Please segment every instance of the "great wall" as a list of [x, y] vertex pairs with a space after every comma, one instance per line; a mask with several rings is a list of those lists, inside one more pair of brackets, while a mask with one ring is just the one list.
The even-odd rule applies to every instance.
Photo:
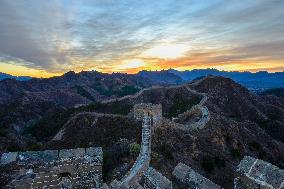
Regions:
[[[142, 121], [142, 138], [140, 152], [133, 166], [121, 180], [114, 180], [108, 185], [102, 181], [102, 173], [103, 155], [102, 148], [98, 147], [83, 148], [60, 150], [51, 150], [35, 152], [10, 152], [2, 154], [1, 161], [1, 167], [10, 164], [15, 164], [21, 167], [15, 174], [15, 178], [4, 188], [87, 188], [122, 189], [134, 188], [141, 189], [169, 189], [173, 188], [172, 182], [156, 170], [150, 166], [151, 152], [151, 138], [153, 133], [157, 127], [162, 127], [161, 123], [165, 120], [162, 116], [162, 106], [159, 104], [146, 104], [142, 103], [134, 105], [133, 114], [134, 118]], [[236, 169], [236, 177], [234, 181], [234, 189], [243, 189], [250, 188], [255, 189], [259, 188], [268, 189], [284, 189], [284, 170], [278, 168], [270, 163], [247, 156], [245, 156]], [[172, 174], [175, 179], [185, 188], [199, 189], [219, 189], [221, 187], [196, 172], [190, 167], [180, 162], [175, 168]], [[201, 101], [186, 112], [178, 116], [179, 120], [184, 115], [198, 112], [201, 114], [201, 118], [192, 123], [185, 125], [185, 127], [180, 129], [194, 130], [204, 128], [210, 119], [209, 111], [205, 104], [208, 98], [206, 94], [198, 92], [186, 86], [189, 91], [202, 96]], [[104, 103], [120, 100], [127, 98], [134, 98], [142, 94], [146, 89], [134, 95], [113, 100], [105, 101]], [[176, 123], [177, 127], [183, 125]]]

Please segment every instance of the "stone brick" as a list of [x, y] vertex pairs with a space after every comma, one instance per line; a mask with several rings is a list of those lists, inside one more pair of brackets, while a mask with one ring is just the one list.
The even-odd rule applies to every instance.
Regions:
[[[83, 148], [60, 150], [61, 151], [56, 150], [21, 152], [18, 153], [18, 158], [12, 156], [14, 154], [5, 155], [11, 160], [7, 161], [3, 156], [6, 162], [12, 161], [11, 159], [20, 165], [24, 165], [24, 169], [17, 170], [19, 176], [5, 187], [10, 188], [56, 188], [60, 188], [62, 184], [70, 186], [74, 188], [98, 188], [102, 186], [102, 157], [103, 153], [101, 148], [94, 148], [92, 147], [87, 150]], [[27, 172], [26, 168], [31, 166], [33, 167], [33, 171]], [[86, 157], [93, 159], [90, 161], [86, 161]]]
[[1, 157], [1, 164], [3, 165], [8, 164], [12, 162], [15, 162], [17, 160], [18, 152], [10, 152], [6, 153], [3, 153]]
[[172, 187], [172, 182], [170, 181], [160, 173], [153, 168], [151, 167], [149, 167], [145, 173], [143, 175], [143, 179], [144, 183], [143, 184], [144, 188], [157, 189], [155, 188], [166, 189], [171, 189]]
[[103, 152], [101, 147], [89, 147], [91, 148], [86, 148], [86, 155], [93, 156], [102, 156]]
[[205, 189], [221, 189], [221, 187], [217, 185], [208, 179], [196, 172], [188, 166], [184, 164], [180, 163], [174, 168], [173, 174], [175, 177], [189, 188], [192, 189], [200, 188]]
[[27, 164], [30, 163], [32, 164], [37, 163], [45, 163], [56, 160], [58, 157], [58, 151], [56, 150], [47, 150], [45, 151], [35, 151], [19, 152], [19, 162]]
[[186, 182], [185, 181], [187, 174], [187, 173], [190, 169], [189, 167], [184, 164], [180, 163], [175, 167], [175, 168], [172, 174], [182, 182]]
[[246, 156], [240, 163], [238, 166], [237, 171], [236, 186], [240, 185], [245, 187], [256, 188], [284, 188], [284, 170], [280, 169], [277, 167], [267, 162], [251, 157]]
[[153, 126], [155, 127], [160, 125], [162, 121], [162, 105], [160, 104], [145, 103], [141, 103], [139, 104], [135, 104], [134, 107], [134, 118], [138, 120], [142, 120], [144, 117], [149, 115], [150, 116], [153, 118]]
[[248, 173], [251, 168], [255, 162], [256, 160], [256, 159], [249, 156], [245, 156], [241, 161], [237, 168], [237, 172], [244, 174]]
[[59, 151], [59, 158], [69, 158], [76, 157], [80, 157], [84, 156], [85, 152], [85, 149], [83, 148], [77, 148], [75, 149], [64, 149]]

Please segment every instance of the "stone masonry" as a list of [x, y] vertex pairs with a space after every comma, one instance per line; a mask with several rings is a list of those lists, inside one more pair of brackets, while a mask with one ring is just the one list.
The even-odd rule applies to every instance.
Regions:
[[139, 119], [137, 120], [142, 120], [142, 138], [141, 147], [139, 155], [134, 164], [130, 170], [120, 181], [116, 181], [116, 180], [112, 182], [110, 188], [122, 189], [133, 188], [141, 188], [139, 189], [147, 188], [152, 189], [156, 188], [167, 189], [172, 189], [172, 182], [165, 177], [154, 169], [149, 167], [151, 156], [151, 134], [155, 127], [159, 127], [162, 120], [162, 106], [153, 104], [145, 104], [141, 103], [143, 104], [138, 104], [134, 106], [134, 118]]
[[162, 105], [160, 104], [145, 103], [141, 103], [139, 104], [135, 104], [134, 107], [134, 118], [138, 120], [143, 120], [144, 116], [152, 116], [153, 126], [156, 127], [160, 125], [161, 125], [162, 119]]
[[191, 189], [221, 189], [221, 187], [217, 185], [208, 179], [204, 177], [198, 173], [188, 166], [182, 163], [179, 163], [175, 168], [172, 174], [173, 174], [175, 178], [188, 188]]
[[117, 188], [127, 188], [132, 185], [136, 182], [140, 180], [143, 173], [143, 172], [147, 170], [149, 166], [151, 154], [151, 127], [152, 123], [151, 118], [150, 116], [144, 116], [143, 120], [142, 131], [142, 138], [141, 147], [139, 155], [134, 164], [130, 170], [122, 179], [119, 183], [119, 187]]
[[172, 189], [172, 182], [169, 180], [164, 176], [153, 168], [151, 167], [150, 166], [144, 174], [142, 179], [141, 184], [144, 187], [142, 188], [153, 189], [159, 188], [162, 189]]
[[[122, 189], [172, 189], [172, 182], [156, 170], [150, 166], [151, 152], [151, 134], [155, 127], [159, 127], [162, 120], [162, 106], [153, 104], [138, 104], [134, 106], [134, 117], [139, 120], [142, 120], [142, 137], [140, 153], [133, 166], [121, 180], [113, 180], [109, 186], [102, 183], [102, 173], [103, 155], [102, 148], [97, 147], [57, 150], [34, 151], [22, 152], [11, 152], [2, 154], [1, 159], [1, 166], [11, 165], [17, 167], [12, 180], [5, 188], [27, 189], [28, 188], [79, 188]], [[284, 189], [284, 171], [269, 163], [249, 156], [245, 156], [238, 166], [234, 183], [234, 189]], [[201, 175], [185, 164], [179, 163], [172, 173], [179, 183], [186, 188], [199, 189], [218, 189], [222, 188]], [[201, 104], [201, 107], [206, 100], [206, 97]]]
[[16, 164], [19, 168], [14, 176], [14, 179], [5, 187], [8, 188], [47, 188], [99, 188], [102, 186], [102, 148], [89, 147], [91, 148], [83, 148], [59, 150], [34, 151], [20, 152], [14, 152], [4, 153], [1, 158], [1, 166], [6, 165], [11, 163]]
[[249, 156], [245, 156], [238, 166], [236, 171], [237, 175], [237, 176], [234, 181], [235, 187], [235, 189], [244, 189], [248, 188], [253, 189], [283, 189], [284, 187], [284, 170], [280, 169], [277, 167], [269, 163]]

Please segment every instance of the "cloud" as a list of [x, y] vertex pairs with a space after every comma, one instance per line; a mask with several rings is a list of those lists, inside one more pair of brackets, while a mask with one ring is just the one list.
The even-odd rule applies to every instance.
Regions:
[[[283, 54], [284, 28], [282, 19], [284, 15], [284, 2], [276, 0], [268, 1], [264, 0], [250, 1], [230, 1], [218, 0], [214, 1], [178, 0], [152, 1], [148, 0], [134, 1], [129, 0], [123, 1], [108, 0], [100, 1], [93, 1], [89, 0], [79, 1], [72, 0], [68, 1], [51, 0], [47, 2], [34, 0], [20, 1], [0, 0], [0, 61], [55, 73], [64, 72], [69, 70], [98, 69], [102, 71], [111, 71], [111, 68], [122, 66], [125, 60], [141, 58], [146, 62], [149, 68], [161, 68], [170, 67], [177, 68], [188, 67], [193, 65], [198, 66], [227, 65], [234, 64], [238, 61], [241, 66], [244, 61], [257, 61], [260, 67], [265, 67], [264, 61], [280, 62], [284, 60]], [[147, 57], [140, 57], [144, 53], [164, 43], [169, 44], [183, 44], [189, 47], [185, 57], [169, 61], [161, 61], [157, 56], [147, 60]], [[274, 67], [280, 67], [278, 62]]]

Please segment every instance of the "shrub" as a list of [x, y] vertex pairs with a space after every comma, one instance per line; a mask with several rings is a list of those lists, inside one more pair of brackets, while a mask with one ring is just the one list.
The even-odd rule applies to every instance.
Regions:
[[215, 161], [216, 166], [219, 168], [225, 167], [226, 165], [226, 163], [224, 159], [219, 157], [215, 157], [214, 161]]
[[165, 143], [164, 143], [160, 145], [158, 151], [159, 149], [159, 151], [164, 157], [168, 159], [173, 160], [174, 158], [172, 154], [171, 149], [172, 149], [171, 146]]
[[0, 137], [4, 137], [7, 136], [7, 130], [5, 128], [1, 127], [0, 128]]
[[43, 141], [47, 138], [54, 136], [61, 128], [64, 124], [64, 123], [68, 121], [69, 118], [73, 112], [73, 109], [65, 110], [58, 109], [51, 114], [49, 114], [43, 117], [25, 129], [23, 133], [25, 135], [30, 135], [34, 136], [37, 140], [42, 141]]
[[130, 111], [131, 110], [131, 106], [128, 104], [117, 101], [114, 101], [114, 102], [107, 104], [102, 104], [104, 103], [97, 102], [84, 106], [80, 107], [75, 110], [78, 112], [86, 111], [93, 112], [105, 113], [116, 114], [127, 115]]
[[135, 143], [131, 143], [129, 147], [129, 152], [131, 156], [137, 156], [139, 154], [140, 150], [140, 144]]
[[23, 150], [17, 145], [13, 144], [13, 145], [8, 146], [7, 151], [11, 152], [15, 152]]
[[253, 142], [249, 144], [250, 149], [260, 151], [262, 150], [262, 146], [258, 143], [255, 141], [253, 141]]
[[41, 150], [41, 145], [37, 143], [33, 143], [31, 144], [27, 147], [27, 151], [36, 151]]
[[241, 153], [240, 153], [239, 149], [232, 148], [231, 150], [230, 148], [230, 153], [234, 158], [238, 158], [241, 157]]
[[72, 88], [75, 89], [77, 93], [86, 98], [92, 101], [95, 101], [94, 97], [87, 91], [81, 86], [80, 85], [76, 85], [76, 86]]
[[103, 155], [103, 164], [102, 171], [103, 175], [103, 179], [105, 182], [110, 175], [111, 170], [112, 170], [115, 165], [115, 160], [116, 159], [112, 158], [112, 154], [108, 153], [110, 152], [105, 152], [104, 150]]
[[193, 106], [199, 103], [201, 99], [201, 97], [197, 96], [192, 96], [192, 98], [191, 99], [187, 99], [183, 96], [181, 94], [177, 93], [174, 97], [173, 103], [169, 109], [166, 115], [164, 116], [169, 117], [175, 117], [181, 113], [182, 113], [188, 110]]
[[213, 158], [211, 158], [213, 159], [205, 158], [201, 161], [203, 162], [201, 163], [203, 168], [206, 172], [210, 172], [214, 170], [215, 168], [215, 163]]
[[121, 96], [131, 95], [136, 93], [141, 89], [134, 87], [136, 86], [131, 86], [125, 85], [127, 86], [123, 86], [117, 93], [118, 96], [123, 97]]
[[221, 168], [222, 168], [226, 166], [226, 163], [224, 159], [219, 157], [215, 157], [211, 158], [205, 158], [203, 159], [201, 164], [203, 168], [206, 172], [210, 172], [214, 170], [216, 168], [214, 167]]

